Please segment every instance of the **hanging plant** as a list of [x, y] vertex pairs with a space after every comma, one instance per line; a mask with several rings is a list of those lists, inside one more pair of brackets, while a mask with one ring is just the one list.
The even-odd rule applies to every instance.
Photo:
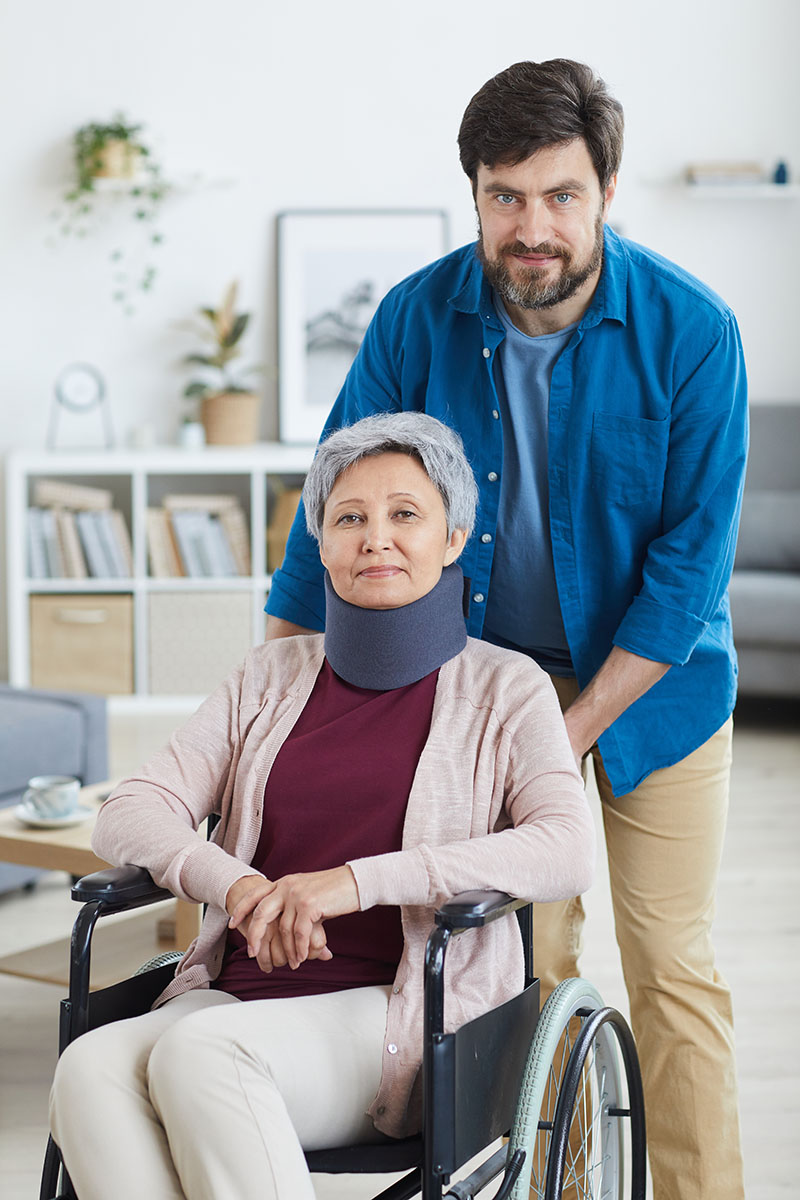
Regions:
[[77, 129], [73, 139], [74, 180], [63, 196], [64, 207], [53, 214], [62, 236], [84, 238], [92, 232], [94, 220], [112, 199], [125, 201], [136, 229], [135, 245], [127, 248], [119, 246], [111, 252], [112, 272], [112, 298], [129, 315], [135, 311], [134, 296], [151, 291], [157, 274], [157, 268], [151, 257], [152, 251], [165, 240], [157, 224], [162, 203], [170, 188], [164, 179], [161, 166], [142, 136], [142, 125], [128, 123], [121, 113], [108, 124], [89, 123]]

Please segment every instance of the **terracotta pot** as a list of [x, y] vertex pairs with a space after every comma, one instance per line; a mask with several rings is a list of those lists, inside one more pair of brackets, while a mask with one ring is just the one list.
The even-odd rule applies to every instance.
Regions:
[[226, 445], [239, 445], [255, 443], [258, 439], [259, 396], [252, 393], [220, 393], [202, 399], [201, 418], [205, 431], [207, 444]]
[[119, 139], [108, 140], [96, 156], [97, 165], [93, 169], [92, 174], [97, 178], [132, 179], [139, 173], [141, 153], [138, 147], [128, 141]]

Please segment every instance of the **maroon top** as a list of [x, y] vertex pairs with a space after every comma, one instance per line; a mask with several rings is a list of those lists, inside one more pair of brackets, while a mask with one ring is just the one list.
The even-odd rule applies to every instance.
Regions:
[[[303, 712], [277, 755], [266, 785], [261, 832], [251, 865], [272, 881], [291, 873], [329, 869], [358, 858], [401, 850], [405, 811], [417, 764], [429, 733], [439, 669], [413, 684], [384, 692], [358, 688], [343, 681], [325, 660]], [[331, 961], [306, 961], [295, 971], [283, 966], [266, 975], [247, 954], [246, 941], [238, 931], [229, 931], [221, 973], [212, 986], [244, 999], [309, 995], [393, 982], [403, 945], [400, 911], [397, 906], [378, 906], [324, 922], [328, 945], [334, 956]]]

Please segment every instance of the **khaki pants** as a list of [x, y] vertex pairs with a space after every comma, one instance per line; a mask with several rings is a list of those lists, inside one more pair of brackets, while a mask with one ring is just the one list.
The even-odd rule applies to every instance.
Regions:
[[[614, 799], [597, 746], [591, 751], [601, 801], [617, 937], [643, 1076], [650, 1164], [656, 1200], [744, 1200], [731, 1001], [728, 985], [715, 968], [711, 929], [728, 804], [732, 725], [731, 719], [700, 748], [670, 768], [655, 771], [630, 794]], [[542, 980], [544, 998], [563, 978], [577, 975], [584, 915], [580, 897], [569, 901], [536, 906], [534, 920], [535, 967]], [[563, 709], [578, 695], [575, 680], [553, 679]]]
[[314, 1192], [301, 1150], [375, 1140], [378, 1135], [366, 1114], [380, 1083], [389, 987], [367, 987], [318, 996], [242, 1002], [220, 991], [198, 990], [181, 995], [154, 1012], [102, 1027], [72, 1042], [59, 1061], [51, 1095], [51, 1127], [80, 1200], [184, 1200], [313, 1200]]

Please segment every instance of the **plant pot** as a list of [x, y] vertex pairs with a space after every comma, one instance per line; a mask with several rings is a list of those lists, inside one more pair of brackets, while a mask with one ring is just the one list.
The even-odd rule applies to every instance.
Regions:
[[255, 443], [258, 439], [259, 398], [256, 394], [231, 392], [217, 394], [203, 398], [201, 409], [201, 418], [206, 434], [206, 443], [214, 445], [239, 445]]
[[95, 178], [124, 179], [134, 179], [140, 171], [141, 152], [138, 146], [128, 141], [120, 139], [111, 139], [95, 154], [92, 173]]

